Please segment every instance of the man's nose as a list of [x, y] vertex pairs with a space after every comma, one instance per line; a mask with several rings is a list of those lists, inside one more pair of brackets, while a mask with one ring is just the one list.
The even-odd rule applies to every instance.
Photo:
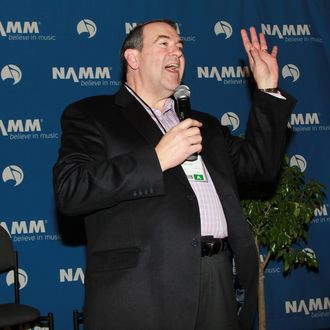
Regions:
[[172, 50], [171, 49], [171, 53], [179, 58], [183, 55], [183, 53], [182, 48], [178, 47], [179, 46], [174, 46]]

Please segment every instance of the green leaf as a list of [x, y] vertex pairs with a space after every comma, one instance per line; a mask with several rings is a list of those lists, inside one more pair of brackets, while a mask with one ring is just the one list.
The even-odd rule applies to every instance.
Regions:
[[326, 197], [324, 185], [314, 180], [306, 180], [305, 175], [297, 166], [291, 167], [290, 168], [287, 155], [285, 155], [282, 165], [281, 171], [276, 185], [263, 185], [259, 186], [255, 185], [246, 186], [242, 191], [242, 206], [254, 236], [260, 247], [264, 247], [270, 252], [270, 258], [283, 261], [283, 273], [289, 273], [293, 267], [301, 266], [305, 266], [311, 269], [317, 269], [319, 263], [314, 255], [314, 257], [300, 249], [295, 249], [300, 243], [307, 242], [308, 236], [308, 227], [314, 216], [314, 212], [316, 208], [320, 208], [324, 203]]

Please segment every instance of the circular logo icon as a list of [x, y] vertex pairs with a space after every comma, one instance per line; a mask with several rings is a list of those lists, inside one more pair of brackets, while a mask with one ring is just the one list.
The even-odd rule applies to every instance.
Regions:
[[[19, 268], [18, 271], [19, 284], [19, 288], [20, 290], [27, 286], [28, 280], [28, 276], [26, 272], [23, 269]], [[14, 283], [14, 271], [9, 271], [6, 277], [6, 282], [8, 286], [13, 285]]]
[[214, 31], [217, 37], [220, 34], [224, 34], [226, 39], [230, 38], [232, 34], [232, 27], [228, 22], [224, 21], [219, 21], [215, 24], [214, 29]]
[[307, 162], [305, 158], [301, 155], [296, 155], [292, 156], [289, 163], [292, 168], [292, 166], [296, 166], [301, 170], [299, 171], [304, 172], [306, 170], [307, 166]]
[[314, 259], [316, 259], [316, 255], [314, 251], [315, 250], [313, 250], [310, 248], [304, 248], [302, 251], [310, 257]]
[[298, 67], [293, 64], [286, 64], [282, 69], [282, 75], [284, 79], [288, 78], [288, 77], [292, 78], [292, 82], [294, 82], [298, 80], [300, 76], [300, 72], [298, 68]]
[[234, 131], [239, 127], [240, 123], [239, 117], [234, 113], [232, 112], [226, 112], [221, 118], [221, 124], [224, 126], [228, 126], [230, 127], [232, 131]]
[[21, 168], [15, 165], [10, 165], [5, 168], [2, 173], [2, 178], [4, 182], [10, 181], [14, 181], [14, 185], [15, 187], [21, 184], [24, 178], [24, 174]]
[[84, 19], [80, 21], [77, 26], [77, 31], [79, 35], [83, 33], [87, 33], [88, 34], [88, 38], [90, 38], [94, 37], [97, 31], [97, 28], [95, 23], [91, 20], [87, 19]]
[[4, 66], [1, 71], [1, 78], [3, 81], [8, 79], [12, 79], [13, 82], [12, 85], [15, 85], [20, 82], [20, 81], [22, 77], [22, 73], [20, 69], [20, 68], [13, 64], [9, 64], [5, 66]]

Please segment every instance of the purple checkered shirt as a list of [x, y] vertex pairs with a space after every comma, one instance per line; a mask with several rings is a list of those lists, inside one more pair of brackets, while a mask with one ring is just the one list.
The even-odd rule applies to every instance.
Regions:
[[[202, 161], [206, 178], [206, 181], [189, 181], [190, 184], [196, 196], [198, 202], [200, 215], [201, 229], [201, 235], [206, 236], [211, 235], [217, 238], [223, 238], [228, 236], [227, 224], [221, 203], [209, 173], [202, 159]], [[157, 117], [159, 121], [167, 131], [179, 123], [179, 120], [175, 111], [174, 102], [171, 98], [166, 100], [162, 111], [156, 109], [152, 109], [153, 112]], [[137, 98], [138, 100], [158, 126], [163, 133], [163, 129], [155, 118], [150, 109]], [[127, 88], [130, 93], [135, 97], [135, 95]]]

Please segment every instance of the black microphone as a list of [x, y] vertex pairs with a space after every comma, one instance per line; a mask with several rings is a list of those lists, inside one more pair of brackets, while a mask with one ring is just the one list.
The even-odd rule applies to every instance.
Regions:
[[[177, 114], [180, 121], [182, 121], [185, 119], [190, 117], [191, 109], [190, 101], [190, 97], [191, 93], [189, 87], [185, 85], [179, 85], [175, 90], [173, 95], [175, 100], [175, 109]], [[193, 154], [186, 159], [189, 161], [194, 161], [197, 159], [198, 155], [199, 154], [195, 153]]]

